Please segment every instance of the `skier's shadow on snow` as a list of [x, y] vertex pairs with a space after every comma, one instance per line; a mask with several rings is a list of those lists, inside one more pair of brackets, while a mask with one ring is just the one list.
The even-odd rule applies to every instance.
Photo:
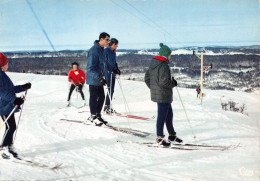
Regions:
[[48, 154], [58, 152], [75, 150], [80, 149], [87, 147], [87, 148], [101, 145], [110, 145], [117, 142], [110, 139], [103, 140], [102, 142], [98, 142], [97, 140], [93, 139], [92, 140], [88, 139], [80, 139], [76, 140], [72, 140], [63, 142], [61, 142], [50, 144], [41, 145], [37, 146], [34, 146], [34, 151], [31, 150], [33, 149], [22, 151], [22, 155], [26, 157], [26, 156], [33, 157], [40, 155]]

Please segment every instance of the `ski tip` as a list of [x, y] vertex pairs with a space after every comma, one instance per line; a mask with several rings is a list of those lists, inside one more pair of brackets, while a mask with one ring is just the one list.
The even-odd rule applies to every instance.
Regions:
[[63, 164], [61, 163], [59, 164], [58, 164], [51, 168], [52, 170], [56, 170], [61, 169], [61, 168]]

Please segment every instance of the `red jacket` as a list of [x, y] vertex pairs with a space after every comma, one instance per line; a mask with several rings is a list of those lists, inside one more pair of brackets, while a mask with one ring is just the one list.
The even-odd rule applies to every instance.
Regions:
[[77, 72], [76, 70], [75, 72], [74, 69], [70, 70], [69, 74], [68, 75], [68, 81], [72, 83], [71, 84], [80, 85], [78, 84], [82, 83], [84, 84], [86, 80], [86, 75], [84, 71], [78, 68]]

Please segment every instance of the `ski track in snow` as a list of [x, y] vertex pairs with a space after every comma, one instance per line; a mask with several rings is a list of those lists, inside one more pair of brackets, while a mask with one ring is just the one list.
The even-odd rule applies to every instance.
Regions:
[[[215, 145], [240, 145], [237, 149], [224, 151], [201, 150], [195, 151], [166, 149], [162, 148], [153, 148], [138, 144], [135, 142], [154, 142], [156, 137], [155, 130], [156, 118], [148, 121], [104, 115], [103, 117], [111, 124], [120, 128], [130, 128], [152, 133], [147, 137], [141, 138], [115, 131], [106, 128], [63, 121], [59, 120], [63, 118], [85, 121], [88, 117], [90, 112], [77, 113], [81, 111], [88, 110], [88, 106], [78, 109], [74, 107], [66, 108], [66, 102], [69, 86], [66, 76], [56, 76], [12, 73], [8, 73], [15, 84], [20, 84], [28, 82], [32, 82], [32, 89], [28, 91], [23, 113], [17, 134], [15, 145], [17, 149], [23, 156], [34, 159], [36, 161], [53, 165], [57, 163], [63, 163], [61, 170], [51, 171], [0, 160], [0, 180], [103, 180], [236, 180], [258, 180], [260, 176], [259, 169], [259, 137], [260, 95], [235, 91], [227, 91], [205, 90], [206, 96], [200, 106], [200, 100], [196, 98], [196, 90], [190, 89], [178, 88], [190, 121], [191, 129], [184, 112], [177, 92], [174, 88], [174, 100], [172, 104], [174, 112], [174, 125], [179, 137], [188, 143], [194, 143], [192, 132], [196, 135], [196, 142]], [[131, 114], [150, 118], [157, 115], [156, 103], [151, 102], [149, 91], [144, 82], [121, 81]], [[221, 101], [231, 100], [241, 104], [246, 103], [248, 116], [238, 113], [221, 110]], [[113, 102], [114, 108], [119, 112], [125, 113], [125, 106], [122, 93], [117, 81]], [[82, 104], [80, 95], [73, 92], [71, 100], [72, 104], [78, 107]], [[85, 98], [89, 99], [88, 87], [84, 86]], [[2, 137], [3, 131], [1, 128], [0, 134]], [[167, 137], [167, 132], [165, 127], [164, 131]], [[18, 112], [15, 119], [18, 119]]]

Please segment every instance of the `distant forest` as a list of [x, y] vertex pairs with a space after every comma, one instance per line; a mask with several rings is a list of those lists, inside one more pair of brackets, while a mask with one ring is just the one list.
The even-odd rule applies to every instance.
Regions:
[[[260, 56], [258, 55], [234, 54], [236, 55], [204, 55], [204, 65], [213, 65], [213, 69], [207, 72], [206, 75], [212, 77], [205, 82], [207, 88], [222, 89], [228, 89], [233, 90], [236, 88], [243, 87], [245, 91], [251, 91], [260, 87]], [[67, 75], [71, 67], [71, 62], [78, 62], [81, 69], [85, 70], [87, 59], [86, 60], [87, 51], [62, 51], [58, 52], [45, 52], [15, 53], [5, 53], [9, 59], [9, 72], [15, 72], [32, 73], [50, 75]], [[200, 79], [200, 61], [196, 56], [190, 55], [173, 55], [169, 64], [174, 75], [185, 75], [187, 79], [178, 78], [182, 87], [187, 87], [194, 88], [197, 83], [188, 83], [184, 80]], [[137, 54], [137, 51], [128, 51], [128, 52], [117, 57], [118, 65], [123, 75], [140, 74], [144, 74], [148, 68], [153, 56], [151, 55], [147, 55]], [[223, 80], [219, 82], [213, 82], [216, 77]]]

